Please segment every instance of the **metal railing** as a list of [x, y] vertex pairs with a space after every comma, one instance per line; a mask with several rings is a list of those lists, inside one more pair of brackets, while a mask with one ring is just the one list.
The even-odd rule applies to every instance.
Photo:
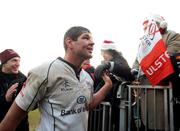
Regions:
[[174, 131], [173, 120], [173, 115], [172, 88], [169, 86], [155, 86], [155, 87], [143, 85], [128, 85], [124, 83], [119, 86], [119, 88], [117, 92], [117, 99], [119, 100], [119, 104], [117, 107], [118, 113], [114, 110], [113, 105], [108, 102], [103, 102], [95, 109], [90, 112], [89, 119], [89, 124], [88, 131], [148, 131], [148, 129], [154, 130], [156, 130]]

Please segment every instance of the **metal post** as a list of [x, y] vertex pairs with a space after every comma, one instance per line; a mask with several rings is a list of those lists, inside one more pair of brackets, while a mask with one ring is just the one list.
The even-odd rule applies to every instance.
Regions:
[[131, 102], [131, 89], [132, 89], [129, 85], [128, 92], [128, 97], [129, 95], [128, 100], [129, 104], [128, 105], [129, 109], [128, 107], [128, 131], [131, 131], [131, 117], [132, 119], [131, 112], [132, 108], [131, 107], [132, 103]]
[[170, 117], [169, 115], [170, 119], [170, 131], [174, 131], [174, 119], [173, 106], [173, 96], [172, 89], [173, 88], [169, 89], [169, 106], [170, 106], [169, 110], [170, 114], [169, 112]]

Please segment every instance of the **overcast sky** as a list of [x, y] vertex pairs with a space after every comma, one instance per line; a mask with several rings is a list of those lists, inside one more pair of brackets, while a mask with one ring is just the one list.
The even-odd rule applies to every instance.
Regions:
[[0, 0], [0, 52], [7, 48], [11, 48], [17, 51], [21, 57], [21, 69], [25, 74], [32, 68], [44, 62], [55, 58], [59, 56], [64, 57], [63, 36], [66, 30], [73, 26], [86, 26], [92, 33], [94, 38], [95, 46], [91, 63], [96, 66], [100, 63], [101, 56], [100, 55], [100, 46], [104, 40], [111, 40], [115, 42], [118, 50], [122, 52], [131, 67], [136, 56], [138, 45], [138, 40], [142, 35], [142, 23], [145, 17], [151, 13], [160, 14], [165, 18], [168, 24], [168, 28], [177, 32], [180, 32], [179, 0], [130, 0]]

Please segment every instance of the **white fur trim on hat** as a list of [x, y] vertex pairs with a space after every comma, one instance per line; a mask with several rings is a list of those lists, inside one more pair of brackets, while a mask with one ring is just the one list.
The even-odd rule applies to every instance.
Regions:
[[113, 41], [105, 40], [104, 40], [102, 45], [101, 46], [101, 50], [108, 50], [109, 49], [116, 50], [116, 47]]
[[159, 25], [159, 27], [163, 29], [167, 28], [167, 23], [163, 17], [159, 15], [155, 14], [154, 16], [153, 14], [154, 19]]

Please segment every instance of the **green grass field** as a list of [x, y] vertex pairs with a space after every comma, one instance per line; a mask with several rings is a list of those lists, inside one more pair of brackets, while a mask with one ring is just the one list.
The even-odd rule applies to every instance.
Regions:
[[29, 112], [28, 117], [29, 115], [29, 125], [30, 131], [35, 131], [36, 127], [37, 128], [39, 121], [39, 112], [36, 108], [36, 110]]

